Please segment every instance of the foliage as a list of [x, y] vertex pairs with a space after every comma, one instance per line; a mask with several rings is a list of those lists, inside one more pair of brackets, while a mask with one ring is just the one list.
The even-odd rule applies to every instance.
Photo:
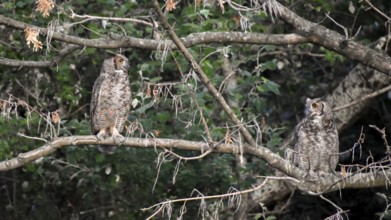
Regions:
[[[259, 159], [248, 157], [246, 167], [240, 167], [235, 156], [214, 154], [200, 160], [183, 162], [173, 158], [162, 158], [162, 150], [148, 150], [121, 147], [114, 155], [103, 155], [92, 146], [62, 148], [53, 155], [1, 175], [2, 192], [0, 214], [0, 219], [21, 219], [28, 215], [30, 219], [47, 219], [79, 217], [83, 219], [142, 219], [151, 214], [140, 210], [166, 199], [189, 197], [192, 191], [196, 189], [206, 195], [223, 194], [231, 187], [246, 189], [256, 182], [256, 176], [270, 174], [267, 164]], [[258, 141], [273, 150], [277, 150], [284, 137], [300, 117], [304, 96], [316, 97], [321, 96], [331, 90], [352, 66], [352, 62], [334, 52], [318, 46], [304, 44], [290, 47], [267, 45], [207, 45], [195, 46], [189, 49], [213, 84], [222, 89], [224, 97], [230, 102], [233, 110], [248, 126], [254, 136], [261, 131], [262, 135]], [[89, 135], [89, 104], [93, 82], [97, 78], [103, 58], [110, 55], [107, 51], [94, 48], [84, 48], [72, 53], [50, 68], [20, 68], [0, 66], [0, 159], [3, 160], [44, 145], [40, 140], [26, 138], [19, 135], [49, 139], [58, 136]], [[205, 131], [201, 122], [200, 109], [206, 117], [214, 140], [225, 141], [228, 127], [233, 140], [238, 139], [236, 130], [213, 98], [190, 70], [191, 66], [178, 51], [151, 51], [132, 48], [122, 48], [121, 52], [129, 58], [134, 108], [131, 113], [127, 126], [141, 125], [131, 135], [137, 137], [150, 137], [154, 136], [192, 140], [205, 140]], [[130, 22], [120, 22], [93, 20], [79, 24], [73, 23], [81, 20], [72, 17], [71, 13], [111, 17], [156, 19], [151, 10], [151, 1], [89, 1], [81, 0], [58, 2], [47, 17], [36, 11], [34, 0], [21, 0], [16, 2], [1, 3], [0, 13], [16, 20], [43, 27], [63, 28], [64, 33], [90, 39], [107, 37], [110, 33], [148, 39], [152, 37], [153, 28]], [[290, 28], [279, 21], [273, 24], [265, 12], [239, 12], [225, 5], [224, 14], [217, 5], [210, 7], [182, 1], [167, 15], [179, 37], [198, 32], [221, 31], [248, 31], [262, 33], [288, 33]], [[18, 60], [52, 60], [65, 45], [60, 42], [51, 41], [40, 34], [32, 43], [43, 42], [43, 48], [33, 52], [25, 43], [25, 33], [2, 26], [0, 56]], [[341, 12], [335, 1], [305, 1], [304, 6], [294, 6], [298, 13], [318, 21], [326, 11], [337, 14]], [[235, 73], [233, 79], [228, 78], [222, 67], [227, 61]], [[195, 203], [187, 209], [188, 216], [197, 216], [198, 207]], [[60, 123], [54, 123], [50, 115], [57, 111], [61, 117]], [[182, 151], [177, 154], [189, 157], [200, 153]], [[276, 219], [273, 214], [265, 219]], [[176, 211], [180, 209], [181, 204], [175, 206]], [[353, 17], [347, 16], [349, 21], [353, 22]], [[187, 76], [189, 80], [183, 81], [183, 76]], [[231, 89], [229, 83], [237, 84]], [[335, 25], [327, 20], [326, 25]], [[253, 219], [261, 219], [259, 214]]]

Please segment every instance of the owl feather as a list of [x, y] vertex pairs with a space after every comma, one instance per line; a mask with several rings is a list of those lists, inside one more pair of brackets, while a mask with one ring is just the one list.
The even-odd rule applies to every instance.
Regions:
[[[124, 138], [121, 134], [130, 109], [131, 97], [130, 85], [128, 76], [129, 62], [127, 58], [121, 55], [117, 55], [104, 61], [101, 70], [100, 76], [97, 79], [94, 84], [90, 108], [91, 122], [91, 131], [99, 140], [103, 140], [112, 137], [117, 144], [123, 142]], [[114, 146], [104, 146], [97, 148], [101, 151], [107, 153], [113, 153], [116, 147]]]
[[320, 99], [321, 98], [311, 99], [307, 98], [305, 108], [305, 118], [295, 127], [295, 136], [293, 141], [294, 155], [294, 164], [300, 168], [310, 172], [321, 173], [333, 173], [337, 165], [338, 161], [339, 143], [337, 130], [335, 126], [333, 113], [329, 103]]

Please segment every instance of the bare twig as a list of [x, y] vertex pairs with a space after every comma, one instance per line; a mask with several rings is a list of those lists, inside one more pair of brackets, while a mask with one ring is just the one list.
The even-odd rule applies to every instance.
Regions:
[[[208, 196], [201, 196], [185, 198], [170, 200], [165, 201], [140, 210], [145, 211], [153, 209], [158, 208], [152, 215], [152, 217], [156, 215], [158, 211], [162, 211], [162, 207], [166, 206], [168, 204], [183, 202], [196, 201], [200, 200], [215, 199], [227, 198], [234, 196], [236, 196], [249, 193], [257, 190], [261, 188], [265, 185], [268, 180], [268, 178], [262, 182], [262, 183], [255, 187], [247, 190], [240, 191], [236, 190], [232, 190], [235, 192], [232, 192], [224, 194]], [[228, 191], [232, 191], [231, 189]]]
[[333, 215], [326, 218], [325, 220], [344, 219], [340, 216], [343, 214], [347, 215], [345, 214], [350, 210], [344, 210], [338, 206], [330, 200], [325, 197], [322, 195], [320, 195], [320, 198], [327, 202], [333, 206], [337, 209], [337, 213]]
[[178, 159], [187, 161], [194, 160], [198, 160], [203, 158], [208, 155], [213, 151], [211, 150], [209, 150], [205, 152], [200, 155], [192, 157], [184, 157], [177, 154], [170, 150], [166, 149], [164, 149], [165, 151], [166, 152], [170, 154], [171, 155], [172, 155]]
[[345, 40], [348, 40], [349, 38], [349, 36], [347, 28], [337, 22], [330, 16], [329, 17], [329, 13], [326, 13], [326, 17], [331, 20], [331, 21], [342, 29], [343, 29], [345, 36]]
[[382, 136], [383, 141], [386, 148], [386, 154], [391, 155], [391, 148], [388, 144], [388, 142], [386, 138], [386, 134], [385, 129], [386, 128], [380, 129], [375, 125], [370, 125], [368, 126], [374, 129], [379, 132]]
[[47, 140], [42, 138], [36, 137], [28, 136], [19, 132], [16, 134], [21, 137], [28, 138], [26, 139], [38, 140], [42, 141], [46, 143], [49, 142]]
[[[40, 121], [42, 120], [46, 122], [46, 129], [48, 129], [51, 131], [55, 131], [56, 129], [55, 125], [53, 124], [51, 119], [50, 117], [50, 113], [46, 114], [39, 111], [34, 107], [31, 106], [23, 100], [16, 97], [9, 93], [8, 92], [9, 97], [8, 100], [6, 100], [0, 99], [0, 103], [5, 103], [8, 105], [7, 109], [2, 109], [3, 111], [7, 111], [8, 116], [9, 115], [11, 114], [11, 110], [12, 108], [16, 109], [20, 107], [24, 108], [27, 112], [27, 124], [28, 128], [30, 126], [29, 121], [30, 116], [31, 118], [31, 112], [33, 112], [37, 113], [40, 119]], [[52, 133], [47, 133], [45, 130], [44, 134], [48, 134], [50, 135], [48, 136], [53, 137]], [[39, 122], [38, 129], [39, 130], [41, 125]], [[18, 117], [16, 113], [16, 117]]]
[[115, 21], [126, 22], [130, 22], [142, 24], [151, 27], [153, 27], [153, 24], [149, 22], [147, 22], [143, 20], [132, 18], [114, 17], [104, 17], [100, 16], [82, 15], [76, 14], [71, 8], [71, 14], [67, 16], [69, 16], [71, 18], [78, 18], [92, 20], [100, 20]]
[[379, 14], [384, 17], [387, 21], [391, 21], [391, 18], [385, 14], [371, 3], [369, 0], [365, 0], [366, 3], [374, 10]]
[[[204, 127], [204, 130], [207, 137], [208, 142], [210, 143], [210, 147], [214, 147], [212, 145], [213, 141], [211, 133], [206, 120], [204, 116], [202, 108], [200, 106], [198, 101], [195, 96], [195, 89], [194, 89], [187, 83], [185, 83], [189, 91], [189, 94], [193, 102], [195, 103], [200, 115], [200, 119]], [[182, 70], [180, 66], [175, 57], [174, 55], [173, 57], [175, 62], [179, 70], [183, 81], [186, 82], [186, 78], [185, 78]]]
[[391, 85], [390, 85], [381, 89], [367, 95], [366, 95], [361, 98], [357, 100], [352, 102], [345, 105], [339, 106], [333, 109], [333, 111], [338, 111], [343, 109], [346, 108], [350, 107], [364, 101], [368, 99], [373, 98], [382, 94], [390, 90], [391, 90]]

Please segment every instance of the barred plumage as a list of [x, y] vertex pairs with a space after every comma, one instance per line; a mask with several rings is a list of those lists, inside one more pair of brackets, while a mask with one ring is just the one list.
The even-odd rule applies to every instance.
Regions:
[[[131, 106], [131, 94], [128, 74], [129, 66], [129, 62], [127, 58], [122, 55], [117, 54], [116, 56], [104, 60], [100, 75], [95, 82], [93, 89], [90, 108], [91, 122], [91, 130], [94, 135], [96, 135], [99, 140], [102, 140], [111, 137], [118, 143], [122, 142], [124, 138], [121, 134]], [[115, 146], [106, 146], [98, 148], [102, 151], [108, 153], [113, 153], [115, 149]]]
[[339, 144], [338, 133], [335, 126], [333, 113], [329, 103], [320, 99], [321, 98], [311, 99], [307, 98], [305, 106], [305, 118], [296, 126], [295, 133], [295, 137], [293, 142], [294, 152], [294, 163], [300, 168], [309, 171], [324, 173], [333, 173], [338, 163]]

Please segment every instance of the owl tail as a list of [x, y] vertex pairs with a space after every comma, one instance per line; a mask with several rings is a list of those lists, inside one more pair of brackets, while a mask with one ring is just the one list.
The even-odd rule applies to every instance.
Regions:
[[117, 148], [117, 146], [98, 146], [98, 150], [103, 153], [111, 155], [111, 154], [115, 153], [115, 151]]

